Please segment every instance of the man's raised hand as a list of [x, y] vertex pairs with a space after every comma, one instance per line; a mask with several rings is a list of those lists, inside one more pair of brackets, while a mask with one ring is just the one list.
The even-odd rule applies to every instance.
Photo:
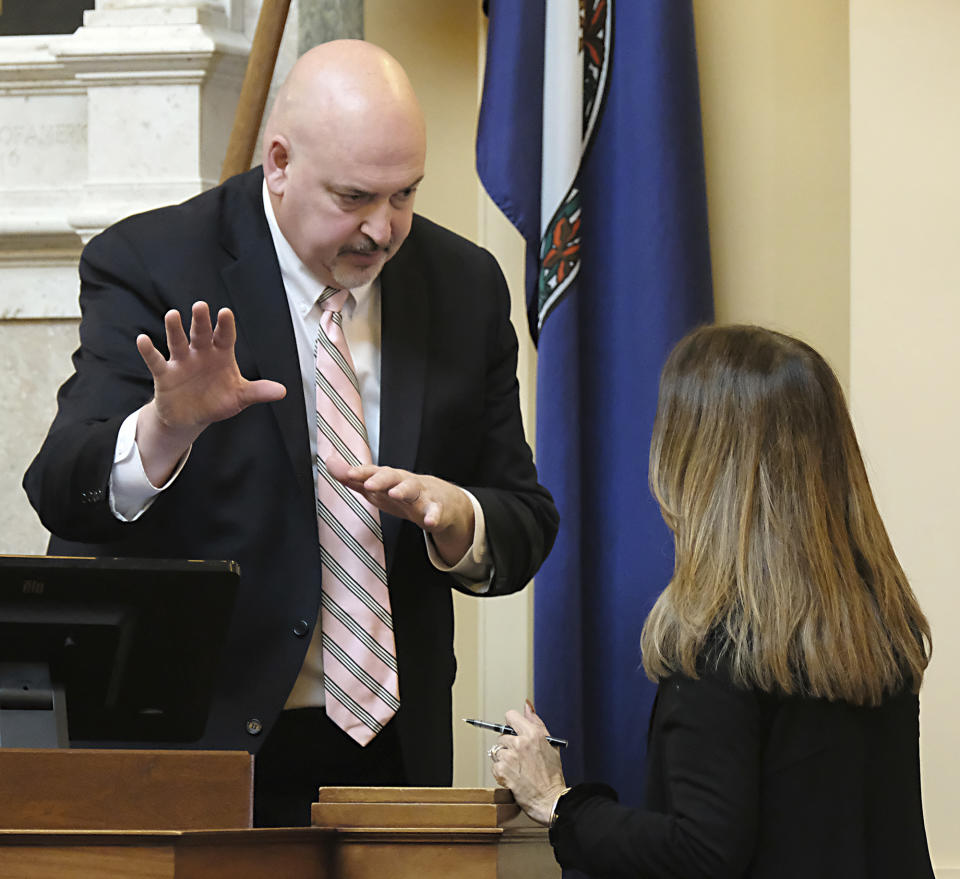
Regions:
[[154, 379], [154, 398], [140, 413], [137, 429], [137, 444], [147, 476], [154, 485], [162, 485], [191, 444], [209, 424], [232, 417], [253, 404], [280, 400], [287, 392], [282, 384], [268, 380], [247, 381], [240, 373], [235, 357], [236, 327], [233, 312], [225, 307], [219, 311], [214, 329], [206, 302], [195, 302], [192, 307], [192, 316], [189, 338], [183, 327], [179, 312], [171, 309], [164, 317], [169, 359], [164, 358], [147, 335], [137, 336], [137, 349]]

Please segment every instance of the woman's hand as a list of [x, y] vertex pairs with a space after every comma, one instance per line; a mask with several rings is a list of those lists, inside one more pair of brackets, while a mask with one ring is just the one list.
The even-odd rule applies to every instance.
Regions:
[[557, 749], [546, 741], [548, 731], [528, 700], [522, 714], [514, 710], [506, 712], [506, 722], [517, 732], [517, 736], [503, 735], [490, 750], [493, 775], [498, 784], [511, 790], [517, 803], [530, 818], [544, 825], [549, 824], [554, 803], [565, 788], [560, 757]]

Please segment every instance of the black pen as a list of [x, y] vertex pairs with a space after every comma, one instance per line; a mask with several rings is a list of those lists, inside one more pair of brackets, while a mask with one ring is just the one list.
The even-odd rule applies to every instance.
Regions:
[[[468, 718], [462, 719], [467, 723], [477, 727], [490, 730], [507, 735], [517, 735], [517, 732], [509, 725]], [[568, 740], [548, 735], [545, 737], [550, 744], [559, 748], [564, 748], [568, 746]]]

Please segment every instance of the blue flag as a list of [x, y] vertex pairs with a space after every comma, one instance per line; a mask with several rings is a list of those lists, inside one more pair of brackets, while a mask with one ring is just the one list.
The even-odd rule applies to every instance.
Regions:
[[673, 571], [673, 542], [647, 486], [647, 462], [660, 370], [671, 347], [689, 328], [712, 319], [712, 293], [693, 15], [690, 0], [490, 0], [487, 62], [477, 144], [477, 168], [487, 191], [527, 240], [528, 317], [537, 348], [537, 462], [541, 480], [554, 494], [562, 519], [557, 544], [535, 580], [535, 706], [553, 733], [571, 740], [563, 759], [568, 783], [589, 779], [614, 784], [625, 803], [643, 802], [645, 744], [654, 689], [642, 671], [639, 641], [643, 620]]

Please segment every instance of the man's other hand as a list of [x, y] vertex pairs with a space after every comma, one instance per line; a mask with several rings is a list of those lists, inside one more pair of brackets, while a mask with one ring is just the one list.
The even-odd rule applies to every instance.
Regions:
[[473, 543], [475, 522], [472, 504], [464, 490], [451, 483], [433, 476], [417, 474], [397, 468], [366, 465], [351, 467], [338, 455], [333, 454], [326, 461], [328, 471], [344, 485], [363, 495], [368, 501], [382, 511], [413, 522], [430, 535], [441, 558], [450, 566], [456, 566]]

